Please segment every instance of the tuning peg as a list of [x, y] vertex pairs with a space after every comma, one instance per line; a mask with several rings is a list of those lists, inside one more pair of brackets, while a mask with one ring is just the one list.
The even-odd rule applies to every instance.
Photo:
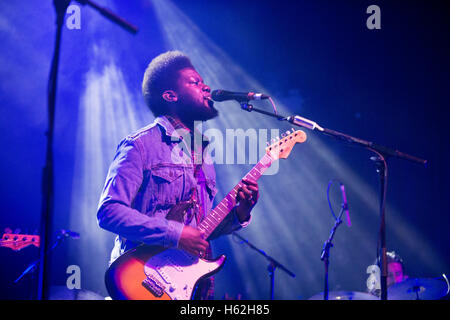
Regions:
[[12, 232], [13, 231], [9, 228], [5, 228], [4, 231], [5, 234], [11, 234]]
[[13, 233], [16, 234], [20, 234], [21, 233], [21, 229], [20, 228], [16, 228]]

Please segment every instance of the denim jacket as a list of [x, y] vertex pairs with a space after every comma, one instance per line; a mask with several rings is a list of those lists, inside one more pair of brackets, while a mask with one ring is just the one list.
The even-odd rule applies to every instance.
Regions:
[[[108, 172], [105, 185], [100, 199], [97, 214], [99, 226], [118, 235], [115, 240], [115, 245], [111, 255], [111, 262], [125, 251], [141, 243], [166, 247], [177, 247], [184, 224], [176, 221], [169, 220], [165, 218], [171, 207], [178, 203], [189, 199], [192, 188], [200, 188], [194, 175], [194, 165], [191, 160], [190, 152], [183, 144], [183, 138], [166, 117], [157, 117], [153, 123], [128, 136], [120, 142], [113, 161]], [[215, 170], [209, 155], [206, 151], [201, 166], [203, 171], [207, 189], [206, 203], [203, 204], [206, 212], [211, 212], [214, 197], [217, 192]], [[240, 225], [234, 209], [214, 232], [210, 239], [233, 232], [245, 225]], [[197, 226], [196, 218], [184, 222], [193, 227]]]

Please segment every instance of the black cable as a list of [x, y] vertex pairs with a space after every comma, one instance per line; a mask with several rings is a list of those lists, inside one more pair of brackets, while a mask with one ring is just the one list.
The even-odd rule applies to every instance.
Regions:
[[[341, 186], [342, 184], [343, 183], [336, 179], [333, 179], [329, 181], [327, 189], [327, 199], [329, 206], [331, 212], [335, 220], [339, 220], [338, 219], [335, 214], [330, 201], [329, 192], [331, 187], [334, 182], [338, 182]], [[343, 205], [344, 201], [342, 198], [342, 203]], [[343, 195], [342, 196], [343, 198]]]

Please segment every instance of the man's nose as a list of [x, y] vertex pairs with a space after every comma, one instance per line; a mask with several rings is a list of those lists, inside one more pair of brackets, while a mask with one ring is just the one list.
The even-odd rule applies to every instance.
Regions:
[[206, 92], [211, 92], [211, 88], [207, 85], [204, 85], [202, 90]]

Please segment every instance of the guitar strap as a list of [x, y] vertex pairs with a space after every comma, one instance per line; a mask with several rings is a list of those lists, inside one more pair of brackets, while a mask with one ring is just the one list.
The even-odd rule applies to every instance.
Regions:
[[207, 199], [206, 197], [207, 193], [206, 188], [206, 179], [203, 171], [201, 167], [201, 165], [197, 165], [194, 173], [197, 181], [197, 183], [200, 189], [200, 194], [197, 193], [197, 200], [199, 204], [198, 209], [198, 214], [196, 214], [197, 225], [199, 225], [204, 218], [205, 216]]

